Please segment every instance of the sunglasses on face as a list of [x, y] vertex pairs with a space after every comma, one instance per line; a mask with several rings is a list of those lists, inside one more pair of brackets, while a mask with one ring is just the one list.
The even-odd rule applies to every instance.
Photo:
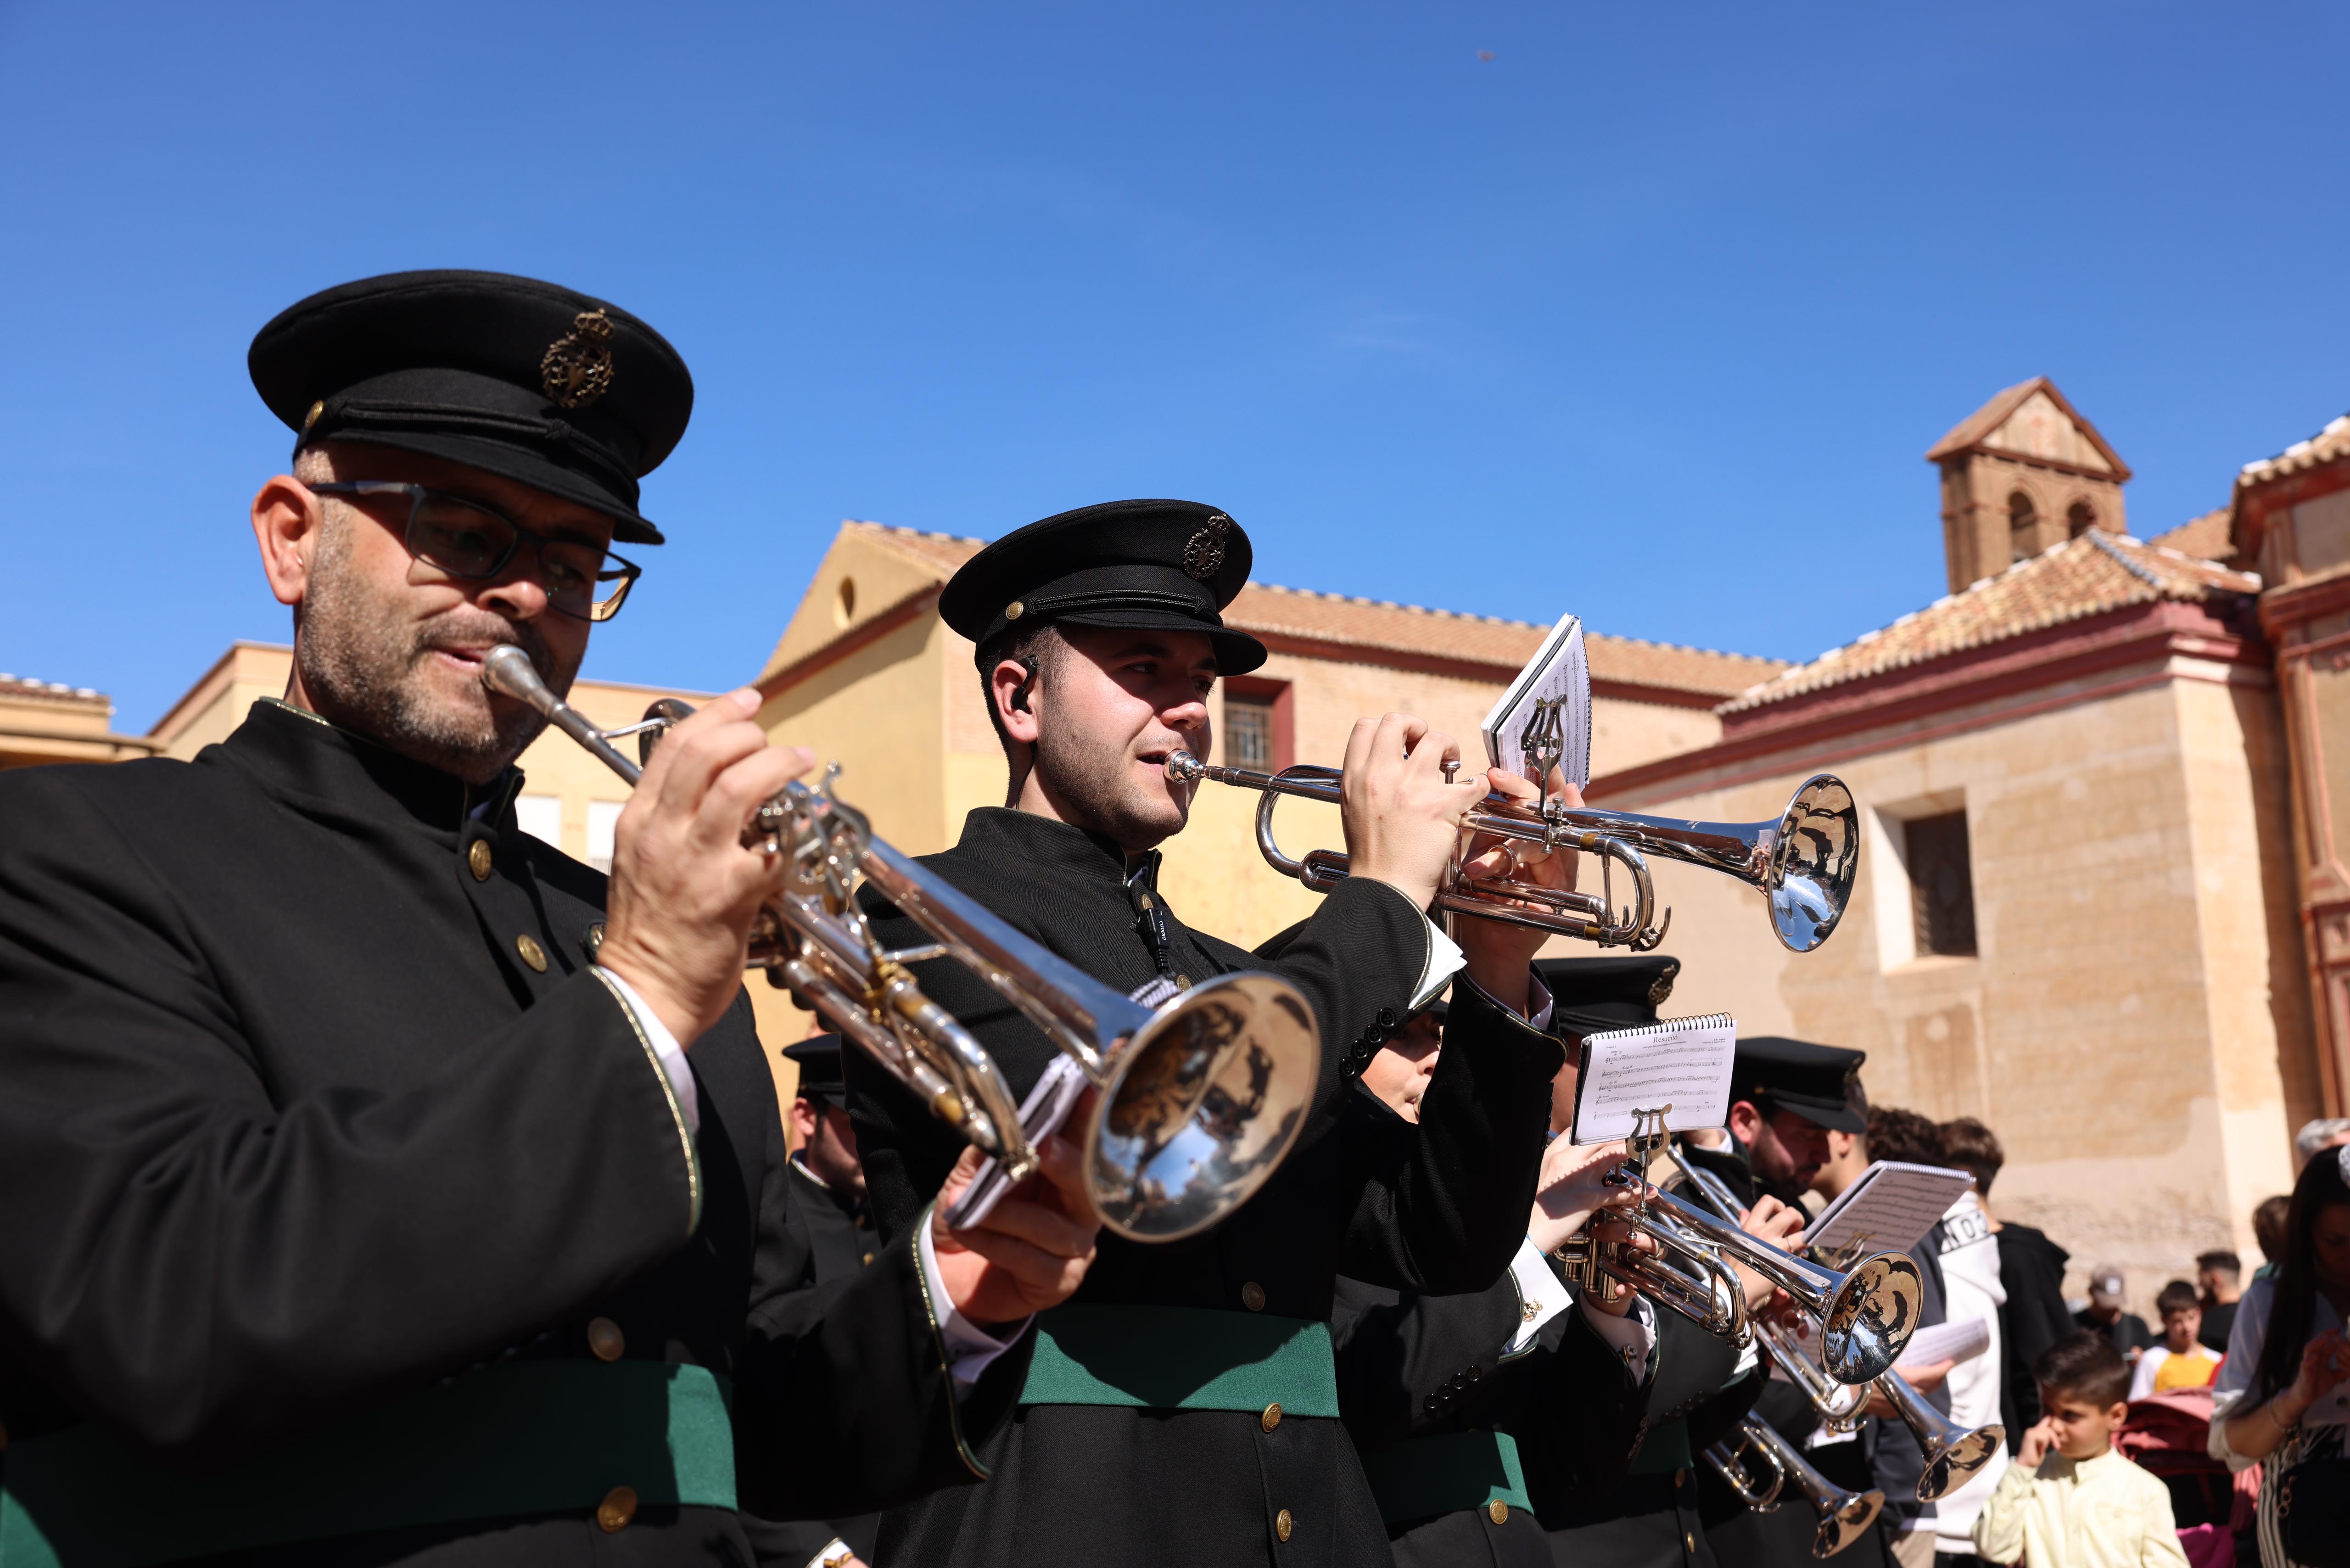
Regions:
[[536, 549], [538, 570], [534, 575], [556, 610], [591, 622], [608, 621], [618, 613], [642, 568], [595, 545], [532, 533], [495, 510], [463, 497], [399, 481], [327, 482], [307, 486], [316, 493], [359, 497], [405, 498], [409, 508], [402, 538], [411, 556], [461, 580], [484, 580], [497, 577], [506, 570], [526, 541]]

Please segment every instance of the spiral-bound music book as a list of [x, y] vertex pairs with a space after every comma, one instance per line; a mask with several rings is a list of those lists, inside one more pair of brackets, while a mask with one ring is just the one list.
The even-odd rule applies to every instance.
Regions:
[[1591, 712], [1588, 667], [1581, 622], [1571, 613], [1564, 616], [1486, 717], [1481, 728], [1491, 764], [1543, 784], [1529, 759], [1537, 753], [1554, 756], [1568, 782], [1579, 787], [1589, 782]]
[[1668, 1132], [1721, 1127], [1726, 1122], [1737, 1035], [1735, 1021], [1728, 1014], [1711, 1014], [1592, 1034], [1584, 1037], [1572, 1137], [1575, 1144], [1595, 1144], [1628, 1137], [1635, 1129], [1634, 1112], [1669, 1107], [1662, 1125]]

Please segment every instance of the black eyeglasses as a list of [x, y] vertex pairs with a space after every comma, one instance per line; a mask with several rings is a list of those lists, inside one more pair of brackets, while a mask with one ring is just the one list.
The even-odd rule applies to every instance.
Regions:
[[353, 496], [405, 496], [410, 504], [403, 541], [411, 556], [463, 580], [494, 578], [506, 569], [525, 539], [536, 547], [540, 568], [537, 576], [554, 609], [598, 624], [616, 616], [642, 568], [593, 545], [532, 533], [490, 507], [459, 496], [401, 482], [358, 481], [309, 484], [313, 493]]

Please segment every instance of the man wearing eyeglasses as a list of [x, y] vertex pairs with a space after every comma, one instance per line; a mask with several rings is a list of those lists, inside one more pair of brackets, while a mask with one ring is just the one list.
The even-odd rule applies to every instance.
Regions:
[[618, 307], [530, 279], [445, 271], [371, 278], [305, 299], [262, 329], [249, 360], [264, 401], [297, 433], [293, 470], [263, 484], [250, 509], [265, 575], [296, 633], [290, 687], [194, 761], [19, 771], [0, 780], [0, 1563], [462, 1564], [749, 1562], [738, 1509], [769, 1518], [843, 1517], [981, 1476], [972, 1448], [1008, 1416], [1030, 1351], [1019, 1324], [1075, 1290], [1094, 1251], [1069, 1149], [968, 1232], [925, 1221], [848, 1280], [801, 1292], [780, 1116], [741, 985], [749, 924], [782, 868], [740, 841], [746, 816], [811, 759], [765, 742], [748, 692], [719, 698], [665, 739], [619, 822], [610, 883], [516, 827], [517, 757], [544, 722], [480, 685], [487, 651], [515, 644], [559, 693], [639, 575], [611, 546], [660, 545], [637, 484], [683, 435], [692, 394], [684, 362], [657, 333]]

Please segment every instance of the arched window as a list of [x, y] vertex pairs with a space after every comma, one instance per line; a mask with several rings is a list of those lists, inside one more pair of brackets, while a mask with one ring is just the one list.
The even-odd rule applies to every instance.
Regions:
[[2096, 515], [2094, 507], [2085, 500], [2075, 500], [2067, 511], [2068, 538], [2077, 538], [2095, 525]]
[[2035, 553], [2037, 519], [2036, 511], [2029, 496], [2021, 491], [2011, 493], [2008, 504], [2011, 535], [2011, 561], [2022, 561]]

